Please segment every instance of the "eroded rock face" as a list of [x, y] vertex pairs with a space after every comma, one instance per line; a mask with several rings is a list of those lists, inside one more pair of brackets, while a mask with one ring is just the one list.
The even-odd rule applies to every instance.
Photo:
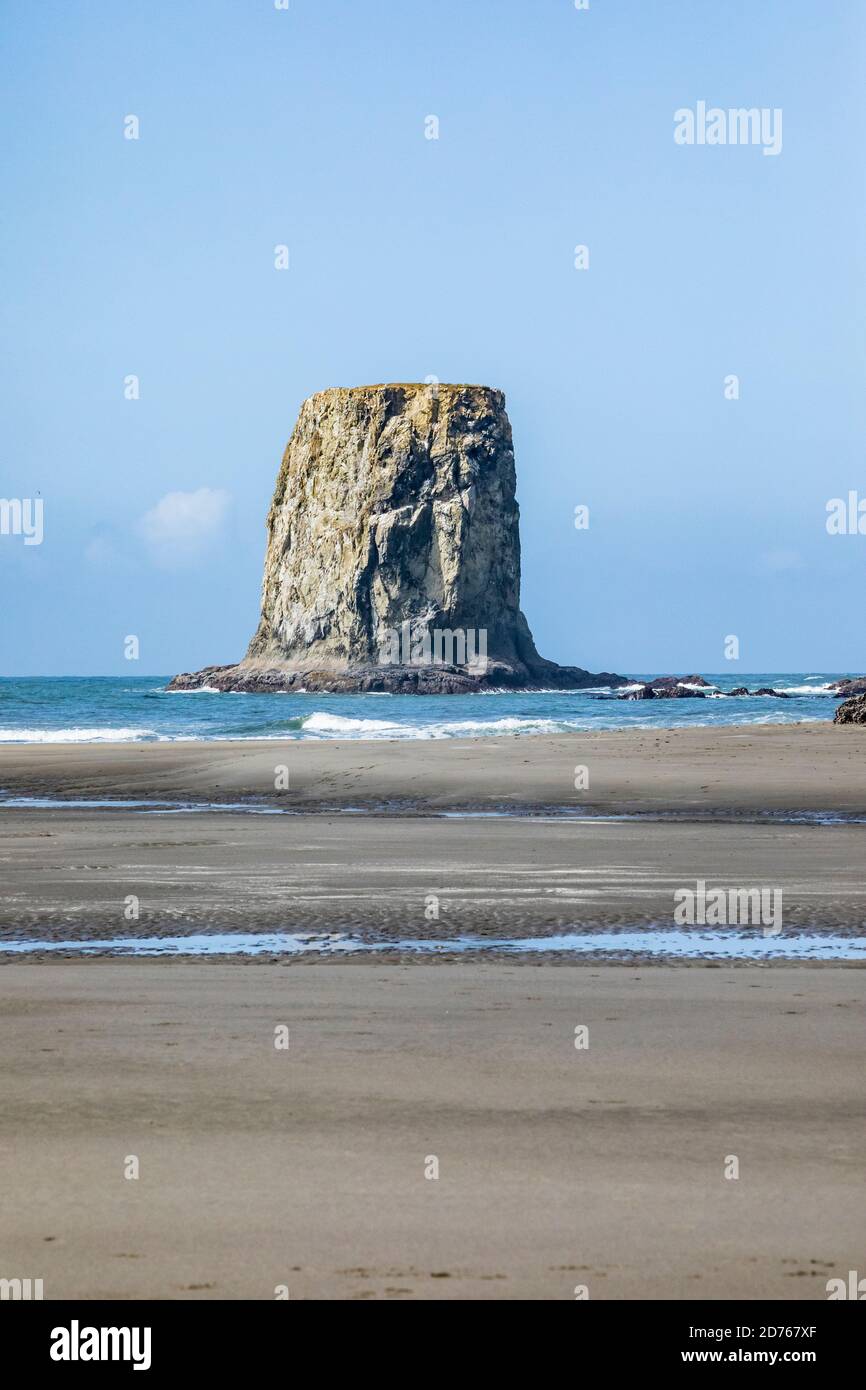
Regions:
[[269, 689], [395, 690], [440, 693], [494, 686], [548, 686], [564, 688], [623, 683], [623, 677], [557, 665], [540, 658], [519, 605], [520, 550], [512, 437], [502, 393], [487, 387], [409, 384], [327, 390], [305, 400], [283, 458], [269, 515], [260, 623], [242, 663], [175, 677], [170, 688]]
[[866, 724], [866, 695], [859, 695], [846, 701], [837, 707], [833, 723], [844, 724], [848, 723], [857, 724]]

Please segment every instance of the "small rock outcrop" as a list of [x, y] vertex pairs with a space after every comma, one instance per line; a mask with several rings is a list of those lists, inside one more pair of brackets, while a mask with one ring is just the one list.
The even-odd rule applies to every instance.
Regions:
[[703, 699], [707, 698], [704, 691], [691, 689], [682, 685], [672, 686], [674, 687], [666, 686], [654, 689], [653, 693], [655, 699]]
[[711, 684], [700, 675], [688, 675], [680, 677], [668, 676], [657, 677], [647, 683], [656, 692], [667, 689], [675, 689], [679, 687], [698, 687], [709, 689]]
[[768, 687], [761, 687], [752, 691], [747, 687], [738, 687], [726, 693], [727, 698], [736, 697], [745, 697], [770, 696], [782, 699], [788, 699], [793, 697], [787, 692]]
[[658, 677], [618, 696], [622, 700], [632, 700], [706, 698], [704, 689], [695, 689], [695, 687], [709, 688], [709, 682], [699, 675], [681, 677], [667, 676]]
[[327, 390], [305, 400], [283, 458], [270, 511], [259, 626], [241, 663], [175, 676], [168, 689], [360, 691], [458, 693], [498, 687], [567, 689], [627, 683], [623, 676], [557, 665], [540, 657], [520, 605], [519, 517], [511, 430], [502, 393], [483, 386], [403, 384]]
[[837, 724], [866, 724], [866, 693], [846, 700], [836, 708], [833, 722]]
[[844, 678], [830, 684], [829, 689], [834, 695], [845, 698], [866, 694], [866, 676], [852, 678]]

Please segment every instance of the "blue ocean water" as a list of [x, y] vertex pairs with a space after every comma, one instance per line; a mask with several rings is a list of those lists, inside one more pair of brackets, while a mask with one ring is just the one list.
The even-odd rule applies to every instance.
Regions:
[[[37, 678], [0, 678], [0, 743], [96, 743], [265, 738], [284, 739], [433, 739], [625, 728], [663, 728], [831, 720], [838, 702], [826, 687], [845, 673], [744, 673], [704, 675], [713, 685], [706, 699], [629, 702], [613, 699], [606, 688], [573, 692], [498, 692], [461, 696], [285, 694], [223, 694], [207, 691], [167, 693], [167, 677]], [[725, 692], [742, 685], [773, 687], [790, 697], [727, 697]]]

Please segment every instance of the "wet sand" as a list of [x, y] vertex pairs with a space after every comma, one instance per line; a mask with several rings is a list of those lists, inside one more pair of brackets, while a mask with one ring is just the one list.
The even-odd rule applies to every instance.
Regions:
[[[862, 1195], [864, 973], [847, 969], [577, 970], [507, 965], [231, 965], [102, 961], [18, 965], [0, 972], [0, 1044], [4, 1060], [2, 1274], [44, 1278], [46, 1298], [263, 1298], [287, 1284], [291, 1299], [573, 1299], [578, 1285], [592, 1298], [826, 1298], [826, 1279], [861, 1267], [866, 1224]], [[289, 1027], [289, 1050], [273, 1047], [278, 1026]], [[577, 1026], [588, 1027], [588, 1049], [574, 1049]], [[123, 1177], [129, 1156], [139, 1159], [139, 1179]], [[732, 1155], [739, 1161], [739, 1178], [724, 1178]]]
[[[781, 888], [786, 928], [863, 931], [866, 921], [866, 825], [783, 824], [784, 815], [827, 811], [866, 816], [866, 750], [858, 728], [799, 725], [426, 742], [282, 742], [0, 747], [0, 787], [8, 795], [263, 804], [294, 812], [286, 815], [207, 811], [156, 815], [88, 808], [0, 809], [0, 936], [103, 937], [211, 931], [366, 931], [390, 937], [525, 934], [672, 924], [675, 890], [703, 880], [722, 886]], [[275, 768], [289, 768], [289, 790], [274, 791]], [[589, 790], [574, 790], [575, 767], [588, 768]], [[460, 808], [481, 809], [481, 817], [448, 818]]]
[[[780, 887], [785, 929], [866, 930], [866, 827], [603, 821], [437, 820], [405, 816], [263, 816], [216, 812], [159, 816], [115, 812], [6, 810], [0, 812], [0, 938], [90, 939], [210, 931], [352, 931], [391, 937], [536, 935], [584, 929], [672, 925], [675, 890], [702, 878], [715, 884]], [[136, 897], [138, 918], [129, 917], [128, 897]]]
[[[254, 797], [298, 810], [353, 807], [403, 809], [414, 814], [456, 809], [565, 807], [607, 813], [671, 813], [682, 816], [748, 816], [769, 811], [828, 810], [866, 816], [866, 735], [856, 726], [805, 724], [662, 730], [626, 730], [568, 734], [429, 741], [290, 741], [272, 740], [111, 745], [0, 746], [0, 788], [6, 794], [73, 797], [166, 798], [227, 801]], [[288, 768], [289, 789], [275, 792], [275, 777], [279, 767]], [[590, 786], [575, 790], [575, 769], [586, 768]]]

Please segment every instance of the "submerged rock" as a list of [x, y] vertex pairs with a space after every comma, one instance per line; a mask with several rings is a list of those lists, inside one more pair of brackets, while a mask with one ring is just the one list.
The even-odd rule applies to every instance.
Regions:
[[540, 657], [519, 604], [520, 564], [519, 520], [511, 430], [502, 393], [483, 386], [406, 384], [326, 390], [305, 400], [281, 464], [269, 516], [260, 623], [242, 662], [175, 676], [168, 689], [371, 691], [454, 693], [499, 687], [567, 689], [628, 683], [623, 676], [558, 665]]

